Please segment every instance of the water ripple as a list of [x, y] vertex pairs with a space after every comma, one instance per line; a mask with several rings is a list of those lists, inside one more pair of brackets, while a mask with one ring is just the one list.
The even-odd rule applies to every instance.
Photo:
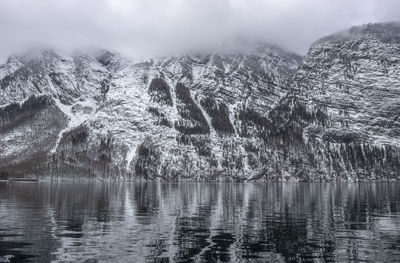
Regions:
[[1, 184], [0, 199], [0, 262], [206, 262], [264, 262], [397, 261], [400, 257], [400, 183], [343, 183], [339, 184], [273, 183], [238, 184], [234, 183], [135, 183], [65, 182], [63, 183], [13, 184]]

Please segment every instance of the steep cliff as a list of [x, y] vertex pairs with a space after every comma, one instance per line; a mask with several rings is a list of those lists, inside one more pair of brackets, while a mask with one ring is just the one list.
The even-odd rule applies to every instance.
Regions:
[[[397, 22], [386, 24], [373, 24], [352, 28], [347, 31], [323, 38], [313, 44], [303, 63], [296, 73], [291, 90], [270, 115], [272, 122], [277, 125], [278, 136], [282, 137], [282, 144], [290, 156], [278, 170], [286, 172], [287, 176], [305, 179], [368, 179], [399, 178], [399, 149], [400, 79], [400, 26]], [[290, 160], [297, 160], [296, 170]], [[284, 136], [293, 132], [294, 136]]]

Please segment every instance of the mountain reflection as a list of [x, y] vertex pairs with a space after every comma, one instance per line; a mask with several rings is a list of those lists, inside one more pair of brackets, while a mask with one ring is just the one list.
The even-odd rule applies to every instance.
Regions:
[[0, 261], [63, 262], [109, 262], [223, 262], [240, 261], [257, 262], [356, 261], [390, 261], [400, 258], [400, 183], [344, 183], [340, 184], [298, 183], [169, 183], [139, 183], [55, 182], [34, 184], [25, 183], [0, 183]]

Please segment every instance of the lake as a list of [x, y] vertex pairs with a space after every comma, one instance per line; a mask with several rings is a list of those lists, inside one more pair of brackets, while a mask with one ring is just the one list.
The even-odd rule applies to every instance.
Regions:
[[358, 261], [387, 262], [400, 261], [400, 184], [392, 182], [382, 183], [183, 183], [132, 183], [76, 182], [4, 183], [0, 184], [0, 262], [218, 262], [301, 262]]

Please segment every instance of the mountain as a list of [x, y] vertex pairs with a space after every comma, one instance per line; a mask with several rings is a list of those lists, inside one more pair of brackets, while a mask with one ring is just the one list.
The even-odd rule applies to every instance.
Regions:
[[371, 24], [352, 28], [347, 31], [323, 38], [314, 43], [294, 76], [292, 88], [270, 116], [278, 127], [279, 133], [290, 133], [290, 138], [282, 136], [284, 152], [288, 153], [289, 157], [285, 158], [279, 170], [287, 173], [283, 176], [295, 177], [307, 180], [323, 179], [327, 180], [338, 179], [378, 179], [399, 178], [399, 150], [400, 78], [400, 23], [387, 23], [385, 24]]
[[266, 44], [259, 44], [242, 51], [195, 54], [136, 61], [109, 51], [81, 52], [65, 55], [49, 50], [11, 57], [0, 68], [0, 172], [2, 176], [40, 175], [72, 177], [126, 178], [152, 180], [296, 180], [399, 179], [400, 156], [399, 151], [400, 33], [400, 25], [395, 23], [361, 25], [314, 42], [305, 58]]
[[80, 175], [106, 177], [130, 177], [152, 179], [192, 178], [203, 181], [211, 176], [225, 178], [239, 175], [244, 178], [257, 169], [262, 168], [262, 162], [256, 157], [257, 140], [244, 135], [258, 133], [257, 129], [244, 123], [247, 118], [263, 118], [288, 91], [294, 73], [301, 61], [301, 57], [268, 45], [258, 45], [253, 49], [244, 53], [206, 54], [164, 58], [136, 62], [107, 51], [98, 51], [93, 54], [77, 53], [67, 56], [62, 56], [53, 51], [45, 51], [20, 57], [12, 57], [1, 68], [0, 96], [2, 105], [1, 118], [0, 164], [4, 174], [31, 173], [70, 176]]

